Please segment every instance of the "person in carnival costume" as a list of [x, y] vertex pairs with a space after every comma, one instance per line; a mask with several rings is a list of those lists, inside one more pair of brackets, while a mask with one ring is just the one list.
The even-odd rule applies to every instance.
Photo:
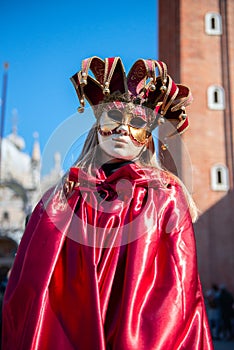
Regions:
[[176, 84], [168, 74], [166, 64], [160, 61], [139, 59], [135, 62], [126, 76], [120, 57], [101, 59], [95, 56], [84, 60], [80, 71], [71, 78], [81, 104], [78, 112], [84, 112], [86, 99], [92, 108], [96, 121], [90, 130], [80, 155], [75, 163], [63, 177], [58, 185], [46, 192], [32, 213], [19, 247], [5, 295], [3, 310], [3, 350], [37, 350], [41, 349], [92, 350], [208, 350], [213, 349], [197, 267], [195, 239], [192, 222], [197, 218], [197, 210], [191, 197], [184, 185], [175, 175], [161, 168], [156, 158], [152, 130], [168, 119], [176, 124], [176, 133], [180, 134], [189, 126], [185, 108], [192, 102], [191, 90], [184, 85]]

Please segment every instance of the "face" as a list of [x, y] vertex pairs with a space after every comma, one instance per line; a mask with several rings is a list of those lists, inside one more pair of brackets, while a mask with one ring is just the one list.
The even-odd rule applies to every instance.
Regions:
[[146, 123], [143, 119], [135, 115], [127, 113], [115, 109], [115, 110], [104, 111], [101, 116], [99, 122], [98, 135], [98, 139], [101, 150], [103, 151], [102, 156], [102, 161], [108, 162], [115, 162], [119, 160], [133, 160], [137, 158], [141, 153], [145, 147], [148, 139], [148, 135], [146, 129], [145, 130]]

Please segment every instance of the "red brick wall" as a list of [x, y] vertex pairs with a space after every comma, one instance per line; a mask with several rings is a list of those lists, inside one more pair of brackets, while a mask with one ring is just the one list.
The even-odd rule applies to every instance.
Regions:
[[[208, 288], [212, 282], [225, 283], [234, 291], [234, 279], [233, 275], [234, 265], [233, 249], [234, 245], [234, 196], [233, 192], [222, 192], [212, 191], [210, 185], [210, 169], [215, 164], [223, 164], [229, 167], [231, 180], [233, 175], [233, 160], [230, 155], [233, 151], [232, 137], [234, 132], [233, 128], [234, 74], [234, 29], [232, 22], [234, 15], [234, 0], [201, 0], [197, 1], [189, 0], [180, 0], [172, 1], [159, 0], [159, 58], [168, 63], [169, 74], [177, 81], [190, 86], [194, 99], [193, 103], [187, 110], [190, 122], [190, 128], [183, 136], [183, 146], [181, 150], [181, 160], [182, 178], [187, 185], [192, 186], [193, 196], [201, 212], [200, 219], [195, 226], [197, 239], [199, 267], [202, 281], [204, 288]], [[225, 111], [218, 111], [210, 110], [207, 105], [207, 87], [214, 84], [225, 87], [225, 92], [227, 107]], [[205, 30], [205, 13], [210, 12], [221, 13], [227, 27], [226, 37], [217, 35], [206, 35]], [[188, 151], [186, 156], [184, 149]]]

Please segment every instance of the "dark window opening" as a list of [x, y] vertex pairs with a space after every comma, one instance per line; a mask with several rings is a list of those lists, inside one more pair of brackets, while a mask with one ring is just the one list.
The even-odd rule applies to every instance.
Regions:
[[219, 101], [218, 91], [216, 91], [218, 90], [214, 91], [214, 103], [218, 103]]
[[218, 184], [222, 184], [223, 183], [222, 178], [222, 172], [219, 168], [219, 170], [217, 170], [217, 182]]
[[216, 29], [216, 22], [214, 17], [212, 17], [211, 20], [211, 29]]

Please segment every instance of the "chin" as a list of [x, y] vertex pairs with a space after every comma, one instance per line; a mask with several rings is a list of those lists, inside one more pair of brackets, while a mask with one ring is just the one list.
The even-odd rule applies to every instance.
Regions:
[[135, 158], [134, 156], [119, 154], [117, 153], [112, 157], [115, 158], [122, 160], [131, 160]]
[[133, 159], [135, 158], [131, 156], [127, 156], [116, 154], [112, 154], [114, 155], [108, 155], [109, 161], [112, 162], [124, 161], [128, 161]]

